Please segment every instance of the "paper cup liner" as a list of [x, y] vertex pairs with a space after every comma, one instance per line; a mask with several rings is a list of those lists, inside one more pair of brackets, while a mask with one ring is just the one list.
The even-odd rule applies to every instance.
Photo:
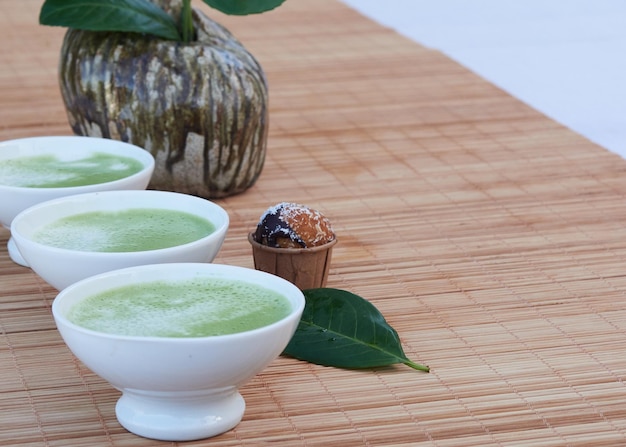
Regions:
[[302, 290], [324, 287], [327, 280], [332, 254], [332, 247], [337, 243], [337, 238], [321, 246], [306, 248], [278, 248], [265, 246], [257, 242], [254, 238], [254, 233], [249, 233], [248, 239], [252, 247], [255, 269], [276, 275], [290, 281]]

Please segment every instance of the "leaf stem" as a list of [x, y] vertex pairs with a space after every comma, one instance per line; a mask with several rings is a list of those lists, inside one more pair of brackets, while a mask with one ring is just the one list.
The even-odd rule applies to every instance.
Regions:
[[409, 360], [405, 362], [404, 363], [404, 364], [416, 370], [427, 372], [430, 372], [430, 368], [428, 366], [419, 364]]
[[183, 0], [183, 6], [181, 14], [181, 26], [182, 36], [183, 42], [188, 43], [193, 39], [194, 33], [193, 19], [192, 15], [191, 0]]

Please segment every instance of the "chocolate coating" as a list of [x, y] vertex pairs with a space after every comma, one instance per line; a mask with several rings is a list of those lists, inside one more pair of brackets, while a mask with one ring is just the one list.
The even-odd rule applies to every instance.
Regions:
[[282, 248], [305, 248], [318, 246], [332, 241], [335, 236], [328, 219], [318, 211], [296, 203], [283, 202], [267, 209], [260, 218], [255, 234], [255, 240], [260, 243], [271, 247]]

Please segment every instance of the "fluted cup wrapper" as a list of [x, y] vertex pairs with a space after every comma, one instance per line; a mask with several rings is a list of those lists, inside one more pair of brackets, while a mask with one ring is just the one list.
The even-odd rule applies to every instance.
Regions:
[[247, 236], [252, 248], [255, 269], [276, 275], [291, 282], [302, 290], [324, 287], [326, 284], [330, 267], [333, 246], [338, 242], [336, 237], [324, 245], [308, 248], [278, 248], [266, 246], [256, 241], [253, 232]]

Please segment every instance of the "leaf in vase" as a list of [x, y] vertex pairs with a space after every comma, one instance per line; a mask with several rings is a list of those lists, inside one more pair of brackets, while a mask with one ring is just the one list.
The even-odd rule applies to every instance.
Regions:
[[148, 0], [46, 0], [40, 11], [39, 21], [41, 25], [59, 26], [92, 31], [111, 31], [145, 33], [171, 40], [181, 40], [175, 20], [163, 10]]
[[430, 371], [427, 366], [417, 364], [408, 359], [403, 351], [398, 334], [387, 322], [375, 306], [359, 296], [343, 290], [328, 288], [304, 290], [306, 302], [305, 308], [297, 330], [285, 350], [284, 354], [313, 363], [328, 366], [353, 369], [378, 367], [401, 363], [421, 371]]
[[235, 15], [244, 15], [260, 13], [274, 9], [282, 4], [286, 0], [202, 0], [208, 5], [226, 14]]

